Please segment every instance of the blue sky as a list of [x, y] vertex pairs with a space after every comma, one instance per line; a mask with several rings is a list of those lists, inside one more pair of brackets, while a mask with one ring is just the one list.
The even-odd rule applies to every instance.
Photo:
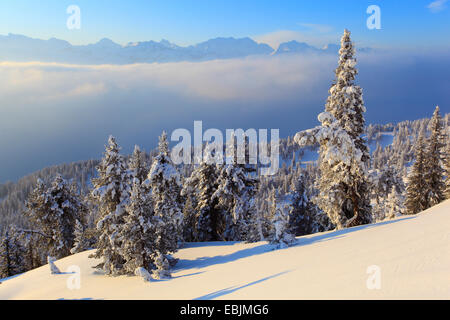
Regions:
[[[290, 37], [320, 45], [336, 41], [344, 28], [349, 28], [352, 32], [355, 40], [363, 45], [407, 48], [414, 47], [435, 47], [447, 45], [450, 32], [450, 1], [446, 0], [390, 0], [380, 1], [348, 0], [344, 1], [326, 0], [311, 1], [291, 0], [181, 0], [152, 1], [94, 0], [44, 0], [38, 1], [20, 0], [0, 2], [0, 34], [16, 33], [43, 39], [55, 37], [67, 40], [75, 44], [92, 43], [106, 37], [123, 44], [131, 41], [154, 40], [166, 39], [181, 45], [191, 44], [220, 36], [244, 37], [249, 36], [258, 40], [271, 40], [277, 44], [277, 36], [284, 40]], [[366, 21], [369, 16], [366, 12], [367, 7], [374, 4], [381, 8], [382, 30], [367, 30]], [[81, 8], [81, 30], [70, 30], [66, 29], [67, 7], [74, 4]]]

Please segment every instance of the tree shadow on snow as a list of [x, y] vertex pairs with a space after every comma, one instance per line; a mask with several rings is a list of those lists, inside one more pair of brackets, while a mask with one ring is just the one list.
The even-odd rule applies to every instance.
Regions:
[[235, 286], [224, 289], [193, 299], [194, 300], [210, 300], [229, 294], [237, 291], [241, 289], [255, 285], [260, 283], [277, 277], [290, 272], [292, 271], [283, 271], [285, 272], [278, 273], [274, 275], [266, 277], [256, 281], [254, 281], [238, 287]]
[[103, 299], [86, 298], [72, 299], [60, 298], [59, 297], [58, 301], [65, 301], [67, 300], [76, 301], [89, 300], [87, 301], [100, 300], [105, 300]]
[[214, 265], [222, 264], [238, 260], [244, 258], [265, 253], [270, 251], [270, 248], [266, 243], [258, 246], [237, 251], [227, 255], [216, 256], [208, 257], [203, 257], [192, 260], [182, 259], [178, 262], [177, 266], [173, 271], [178, 271], [190, 269], [197, 269], [206, 267]]
[[53, 275], [65, 275], [76, 274], [76, 272], [60, 272], [52, 274]]
[[25, 273], [19, 273], [21, 274], [17, 274], [6, 278], [0, 279], [0, 284], [5, 282], [9, 280], [11, 280], [20, 276], [24, 274]]
[[[184, 275], [176, 276], [172, 276], [169, 278], [164, 278], [158, 279], [152, 278], [150, 282], [163, 282], [170, 281], [174, 279], [182, 278], [187, 277], [198, 275], [204, 273], [204, 271], [200, 271], [202, 272], [197, 272]], [[129, 277], [133, 277], [135, 276], [131, 276]]]
[[184, 275], [176, 276], [172, 276], [171, 280], [172, 279], [174, 279], [188, 277], [201, 274], [205, 272], [203, 271], [199, 272], [197, 272]]
[[208, 242], [188, 242], [183, 244], [181, 248], [196, 248], [214, 246], [214, 247], [227, 246], [232, 246], [236, 244], [240, 244], [242, 242], [236, 241], [210, 241]]

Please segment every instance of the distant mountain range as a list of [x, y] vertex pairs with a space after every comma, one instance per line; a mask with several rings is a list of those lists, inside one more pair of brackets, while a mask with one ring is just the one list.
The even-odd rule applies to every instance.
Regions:
[[[162, 62], [196, 61], [205, 61], [209, 60], [239, 58], [256, 55], [272, 55], [305, 53], [338, 54], [339, 45], [331, 44], [321, 49], [295, 41], [282, 43], [277, 50], [264, 43], [258, 43], [249, 38], [216, 38], [194, 45], [183, 47], [174, 44], [166, 40], [130, 43], [124, 46], [118, 44], [109, 39], [105, 38], [94, 44], [82, 45], [73, 45], [66, 41], [54, 38], [47, 40], [35, 39], [21, 35], [9, 34], [5, 36], [0, 34], [0, 61], [28, 62], [32, 61], [80, 64], [121, 64]], [[358, 51], [367, 51], [372, 49], [366, 48]]]

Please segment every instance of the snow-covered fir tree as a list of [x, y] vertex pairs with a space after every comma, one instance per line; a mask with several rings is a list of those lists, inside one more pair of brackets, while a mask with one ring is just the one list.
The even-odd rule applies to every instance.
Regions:
[[[61, 175], [57, 175], [50, 188], [47, 192], [48, 196], [47, 200], [50, 204], [51, 214], [58, 217], [56, 228], [54, 227], [52, 236], [53, 240], [56, 240], [56, 247], [54, 251], [51, 250], [50, 253], [57, 258], [60, 258], [70, 254], [70, 250], [73, 246], [74, 242], [74, 235], [75, 225], [77, 220], [84, 220], [84, 215], [86, 214], [84, 205], [80, 199], [73, 185], [64, 180]], [[44, 231], [47, 235], [52, 233]]]
[[[191, 219], [195, 221], [193, 226], [191, 225], [194, 241], [219, 241], [224, 231], [224, 223], [222, 213], [217, 207], [218, 203], [218, 198], [212, 198], [218, 187], [218, 173], [217, 165], [208, 159], [210, 159], [207, 154], [200, 164], [194, 170], [189, 178], [185, 181], [182, 192], [183, 196], [188, 197], [187, 204], [192, 205], [192, 202], [195, 201], [195, 206], [192, 213], [188, 213]], [[208, 153], [208, 147], [205, 147], [205, 153]], [[185, 223], [189, 226], [188, 221]]]
[[245, 237], [245, 241], [250, 243], [254, 242], [263, 241], [266, 239], [264, 235], [264, 232], [265, 228], [267, 229], [268, 222], [264, 219], [262, 212], [256, 209], [253, 213], [249, 218], [248, 221], [248, 225], [247, 232]]
[[25, 253], [26, 251], [20, 239], [20, 233], [13, 227], [6, 230], [5, 234], [0, 238], [1, 241], [0, 246], [0, 278], [6, 278], [26, 271], [25, 258]]
[[27, 233], [36, 237], [36, 251], [43, 253], [43, 252], [48, 253], [47, 242], [48, 242], [47, 235], [42, 233], [40, 230], [40, 226], [35, 221], [36, 213], [35, 208], [40, 213], [46, 212], [46, 204], [44, 203], [46, 188], [44, 181], [38, 178], [35, 185], [28, 196], [25, 202], [25, 209], [24, 213], [25, 217], [29, 220], [36, 230], [28, 230], [31, 232]]
[[341, 47], [339, 51], [339, 65], [335, 72], [336, 76], [335, 82], [330, 89], [326, 105], [326, 111], [332, 114], [339, 123], [342, 128], [349, 134], [355, 146], [355, 157], [358, 162], [358, 166], [366, 170], [360, 170], [351, 183], [345, 183], [341, 186], [347, 195], [347, 203], [343, 203], [343, 213], [347, 216], [353, 215], [354, 218], [353, 225], [365, 224], [371, 222], [369, 193], [370, 186], [368, 180], [368, 176], [366, 171], [370, 165], [370, 156], [366, 141], [363, 137], [365, 124], [364, 113], [367, 111], [364, 105], [362, 89], [354, 83], [356, 75], [359, 73], [356, 68], [355, 49], [350, 37], [350, 32], [345, 29], [341, 42]]
[[156, 241], [157, 250], [162, 254], [166, 254], [176, 252], [178, 248], [178, 243], [182, 241], [183, 231], [183, 214], [181, 204], [181, 185], [180, 176], [170, 159], [167, 135], [164, 131], [159, 140], [159, 153], [155, 158], [150, 170], [148, 177], [144, 184], [151, 189], [154, 215], [161, 220], [160, 226], [158, 229], [159, 235]]
[[95, 267], [102, 270], [108, 275], [118, 275], [124, 272], [123, 268], [124, 260], [121, 251], [122, 242], [120, 236], [121, 229], [124, 223], [125, 209], [129, 199], [129, 177], [123, 157], [119, 153], [120, 150], [115, 138], [111, 135], [108, 140], [108, 144], [101, 163], [97, 166], [98, 176], [97, 178], [92, 179], [93, 185], [92, 195], [98, 207], [99, 219], [96, 226], [97, 233], [98, 233], [96, 246], [97, 250], [89, 257], [103, 260]]
[[[350, 37], [350, 32], [345, 29], [341, 42], [341, 47], [339, 51], [339, 63], [338, 67], [335, 71], [336, 77], [334, 84], [330, 88], [325, 110], [333, 115], [340, 124], [355, 142], [355, 146], [361, 153], [361, 161], [367, 165], [370, 160], [369, 150], [366, 142], [363, 137], [365, 124], [364, 113], [367, 111], [364, 105], [362, 89], [354, 83], [355, 78], [358, 73], [356, 68], [355, 49]], [[363, 180], [360, 184], [364, 184]]]
[[41, 244], [45, 249], [47, 253], [58, 259], [70, 255], [70, 251], [74, 244], [74, 232], [76, 220], [85, 215], [85, 207], [71, 186], [62, 176], [58, 174], [48, 189], [45, 189], [43, 182], [39, 180], [37, 186], [30, 197], [27, 203], [27, 215], [34, 224], [34, 228], [39, 231], [42, 237]]
[[[256, 222], [255, 216], [257, 212], [254, 200], [258, 184], [258, 178], [254, 176], [255, 168], [248, 164], [248, 143], [245, 143], [246, 151], [244, 164], [238, 164], [238, 152], [233, 152], [233, 154], [227, 154], [230, 163], [224, 164], [220, 169], [218, 177], [218, 186], [216, 191], [214, 192], [213, 199], [217, 199], [219, 208], [223, 211], [225, 222], [225, 229], [223, 233], [223, 239], [234, 241], [250, 241], [254, 240], [253, 234], [256, 232], [250, 230], [252, 227], [257, 229], [260, 227], [251, 223], [252, 221]], [[235, 150], [237, 140], [233, 138], [228, 143], [231, 145], [227, 147], [227, 151]], [[247, 235], [252, 234], [250, 238]]]
[[[361, 160], [362, 153], [358, 152], [353, 140], [330, 113], [324, 112], [317, 117], [323, 125], [297, 134], [296, 139], [301, 146], [311, 145], [316, 143], [320, 143], [319, 156], [319, 166], [321, 174], [318, 184], [319, 193], [314, 200], [318, 207], [326, 213], [333, 224], [338, 229], [369, 222], [371, 221], [371, 216], [367, 216], [370, 212], [367, 208], [358, 206], [358, 193], [360, 177], [366, 179], [368, 174], [366, 165]], [[350, 187], [352, 192], [348, 193]]]
[[134, 274], [137, 268], [143, 267], [150, 272], [153, 263], [152, 256], [156, 250], [156, 241], [159, 231], [160, 218], [154, 216], [152, 210], [147, 204], [145, 192], [137, 177], [133, 182], [130, 199], [127, 208], [127, 213], [124, 219], [124, 224], [121, 230], [122, 246], [122, 254], [125, 260], [124, 271], [129, 274]]
[[401, 172], [399, 172], [394, 162], [388, 159], [382, 167], [378, 171], [377, 169], [373, 178], [373, 188], [374, 198], [377, 203], [381, 203], [385, 199], [386, 199], [392, 190], [392, 187], [395, 187], [398, 193], [403, 193], [405, 188]]
[[400, 216], [403, 214], [404, 206], [403, 207], [404, 200], [401, 194], [399, 194], [396, 187], [392, 185], [391, 191], [388, 196], [386, 202], [386, 213], [385, 215], [387, 219], [392, 219]]
[[129, 160], [129, 164], [128, 164], [130, 180], [130, 185], [134, 185], [133, 184], [134, 179], [138, 179], [139, 183], [143, 183], [146, 179], [149, 170], [147, 167], [144, 152], [140, 150], [140, 147], [136, 145], [132, 154]]
[[23, 245], [25, 250], [24, 259], [24, 266], [25, 270], [31, 270], [41, 266], [43, 263], [43, 256], [39, 249], [39, 243], [38, 245], [39, 236], [34, 233], [30, 232], [26, 232], [21, 230], [21, 242]]
[[[393, 188], [395, 188], [395, 192], [399, 197], [396, 199], [401, 202], [403, 198], [401, 195], [405, 192], [405, 187], [403, 179], [403, 173], [399, 171], [395, 161], [389, 159], [381, 161], [384, 164], [377, 164], [378, 169], [371, 171], [372, 179], [372, 216], [374, 221], [383, 221], [387, 216], [391, 209], [391, 205], [390, 198]], [[399, 205], [403, 205], [403, 203], [399, 203]]]
[[187, 195], [184, 203], [183, 212], [183, 235], [184, 241], [188, 242], [192, 242], [197, 241], [197, 224], [195, 199], [191, 195]]
[[319, 231], [319, 222], [317, 218], [317, 211], [313, 204], [309, 199], [306, 188], [304, 175], [300, 175], [297, 179], [292, 181], [291, 191], [289, 195], [291, 205], [289, 215], [289, 225], [291, 233], [297, 236], [300, 236], [314, 233]]
[[370, 157], [366, 143], [363, 137], [364, 129], [364, 115], [365, 109], [362, 97], [362, 89], [354, 84], [355, 77], [357, 73], [354, 47], [350, 39], [350, 32], [345, 30], [341, 43], [339, 65], [336, 71], [336, 79], [329, 92], [330, 94], [326, 106], [326, 111], [318, 116], [322, 126], [317, 128], [298, 133], [295, 140], [302, 146], [312, 145], [316, 143], [320, 143], [319, 158], [319, 163], [321, 175], [318, 185], [320, 192], [316, 200], [317, 204], [329, 217], [333, 224], [339, 229], [356, 225], [371, 223], [371, 217], [369, 197], [370, 186], [368, 176]]
[[428, 201], [426, 192], [423, 191], [426, 190], [425, 165], [425, 134], [423, 129], [421, 132], [415, 146], [415, 161], [412, 167], [410, 174], [408, 175], [406, 193], [405, 208], [406, 206], [406, 214], [416, 214], [428, 208]]
[[427, 194], [427, 206], [430, 207], [442, 202], [445, 198], [444, 194], [445, 190], [444, 175], [444, 169], [442, 168], [443, 152], [444, 144], [442, 120], [439, 107], [437, 106], [433, 114], [433, 116], [430, 122], [430, 128], [431, 134], [428, 140], [428, 144], [426, 150], [425, 167], [426, 189], [422, 191]]
[[74, 235], [74, 245], [70, 251], [72, 255], [73, 254], [74, 254], [82, 252], [88, 249], [89, 247], [89, 241], [86, 234], [86, 227], [81, 223], [79, 219], [77, 219], [75, 224]]
[[295, 236], [291, 233], [289, 223], [289, 217], [290, 205], [278, 199], [275, 189], [272, 189], [269, 200], [272, 213], [272, 217], [271, 221], [272, 227], [270, 242], [271, 244], [275, 244], [277, 248], [285, 248], [295, 243], [296, 241]]

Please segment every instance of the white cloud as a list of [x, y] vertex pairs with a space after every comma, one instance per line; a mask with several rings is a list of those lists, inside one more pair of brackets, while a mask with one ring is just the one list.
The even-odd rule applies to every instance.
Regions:
[[13, 101], [34, 104], [32, 103], [59, 101], [66, 99], [75, 99], [84, 97], [100, 95], [107, 92], [104, 80], [99, 77], [95, 77], [92, 73], [93, 69], [83, 66], [75, 66], [53, 63], [48, 63], [32, 62], [28, 63], [2, 62], [0, 68], [2, 74], [0, 77], [0, 94], [6, 99]]
[[146, 95], [148, 91], [170, 92], [191, 99], [211, 100], [213, 106], [215, 101], [260, 101], [277, 100], [287, 94], [304, 90], [308, 92], [318, 81], [323, 80], [336, 63], [336, 57], [309, 56], [277, 57], [254, 57], [242, 59], [219, 60], [196, 63], [188, 62], [157, 64], [113, 65], [92, 66], [49, 63], [16, 63], [10, 62], [0, 63], [0, 94], [4, 100], [34, 104], [40, 102], [95, 97], [120, 92], [125, 95], [139, 93]]
[[427, 7], [432, 13], [436, 13], [441, 11], [445, 9], [446, 6], [444, 5], [449, 1], [447, 0], [438, 0], [431, 2]]

